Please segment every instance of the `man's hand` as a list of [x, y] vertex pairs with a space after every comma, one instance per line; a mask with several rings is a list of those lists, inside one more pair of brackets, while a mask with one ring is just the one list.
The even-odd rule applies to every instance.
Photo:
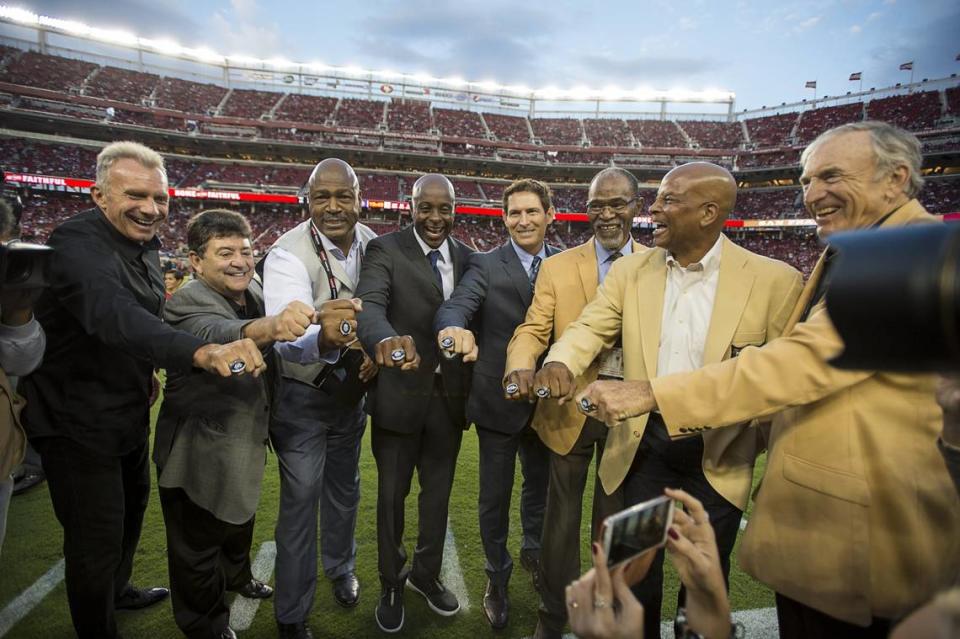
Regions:
[[502, 381], [502, 385], [504, 389], [504, 395], [506, 399], [518, 401], [525, 400], [531, 402], [536, 401], [537, 397], [533, 392], [534, 386], [534, 378], [535, 372], [531, 369], [515, 369], [507, 374]]
[[463, 355], [463, 362], [472, 362], [477, 360], [479, 350], [474, 335], [470, 330], [459, 327], [446, 327], [438, 333], [437, 339], [439, 348], [444, 351], [453, 355]]
[[385, 338], [376, 345], [375, 361], [378, 366], [386, 368], [399, 368], [405, 371], [418, 369], [421, 359], [416, 349], [415, 343], [412, 337], [408, 335]]
[[0, 322], [8, 326], [20, 326], [30, 321], [34, 305], [42, 293], [43, 288], [33, 288], [7, 291], [0, 294], [0, 311], [1, 315]]
[[536, 396], [543, 397], [543, 388], [550, 392], [546, 397], [559, 400], [560, 405], [573, 399], [576, 390], [575, 379], [572, 373], [566, 365], [560, 362], [551, 362], [544, 365], [536, 374], [533, 385]]
[[578, 411], [605, 423], [610, 427], [615, 427], [629, 418], [648, 413], [658, 408], [649, 381], [598, 380], [592, 383], [576, 398]]
[[379, 368], [375, 362], [363, 351], [363, 360], [359, 372], [359, 378], [361, 382], [366, 383], [372, 380], [377, 375]]
[[354, 342], [357, 338], [356, 334], [357, 328], [356, 314], [362, 310], [362, 302], [359, 298], [329, 300], [321, 304], [317, 314], [316, 323], [320, 324], [322, 329], [318, 337], [319, 343], [319, 351], [322, 353], [341, 348]]
[[[230, 377], [234, 375], [252, 374], [256, 378], [265, 371], [266, 367], [261, 353], [252, 339], [245, 338], [226, 344], [206, 344], [194, 352], [193, 359], [194, 366], [223, 377]], [[231, 364], [242, 362], [244, 366], [242, 370], [236, 373], [231, 370]]]
[[318, 313], [313, 307], [295, 299], [280, 313], [271, 317], [271, 336], [273, 340], [284, 342], [293, 341], [302, 336], [310, 326], [318, 320]]
[[[616, 567], [611, 574], [606, 564], [607, 558], [599, 543], [594, 542], [593, 547], [594, 568], [566, 587], [565, 593], [567, 610], [571, 628], [576, 636], [586, 639], [643, 639], [644, 608], [633, 594], [625, 578], [623, 567]], [[647, 553], [651, 560], [655, 553]]]

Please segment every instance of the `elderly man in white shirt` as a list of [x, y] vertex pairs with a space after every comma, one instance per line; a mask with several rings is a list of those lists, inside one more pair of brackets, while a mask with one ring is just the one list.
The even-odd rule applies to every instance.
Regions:
[[281, 377], [270, 434], [280, 462], [281, 490], [276, 535], [277, 548], [275, 614], [281, 639], [308, 639], [313, 636], [306, 622], [313, 604], [317, 578], [317, 533], [319, 509], [321, 562], [325, 573], [332, 582], [335, 601], [343, 607], [354, 607], [359, 599], [359, 583], [355, 575], [355, 527], [360, 494], [358, 465], [361, 441], [366, 421], [363, 405], [364, 384], [376, 374], [376, 368], [357, 343], [355, 313], [361, 306], [353, 299], [367, 242], [375, 236], [372, 230], [357, 221], [360, 211], [359, 181], [352, 167], [339, 159], [329, 158], [317, 164], [305, 187], [310, 218], [281, 236], [269, 251], [264, 267], [264, 292], [266, 312], [271, 315], [297, 299], [318, 309], [319, 321], [297, 340], [274, 345], [281, 358]]

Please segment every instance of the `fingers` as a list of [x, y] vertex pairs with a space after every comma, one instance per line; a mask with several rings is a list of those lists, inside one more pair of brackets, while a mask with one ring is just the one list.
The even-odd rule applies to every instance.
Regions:
[[506, 399], [518, 401], [525, 400], [530, 400], [532, 390], [534, 375], [534, 371], [529, 369], [517, 369], [508, 373], [503, 380], [504, 395]]
[[696, 524], [700, 525], [709, 523], [709, 515], [699, 500], [680, 489], [675, 489], [667, 488], [664, 493], [669, 497], [682, 503], [686, 511]]
[[616, 569], [611, 576], [613, 595], [620, 607], [619, 624], [624, 629], [643, 629], [644, 608], [633, 593], [625, 578], [625, 571], [621, 569]]
[[437, 338], [438, 347], [443, 355], [449, 358], [453, 358], [457, 355], [464, 355], [464, 361], [475, 361], [478, 353], [478, 349], [474, 334], [470, 330], [460, 327], [446, 327], [438, 333]]
[[322, 303], [317, 313], [317, 322], [321, 325], [320, 346], [321, 352], [345, 346], [355, 339], [357, 330], [357, 323], [356, 314], [362, 305], [360, 299], [334, 299]]
[[463, 362], [473, 362], [477, 360], [479, 353], [479, 348], [475, 343], [473, 347], [463, 358]]
[[593, 553], [593, 562], [595, 574], [594, 601], [595, 608], [603, 608], [608, 607], [612, 613], [613, 594], [609, 570], [607, 566], [607, 557], [601, 545], [597, 542], [593, 542], [591, 545]]
[[574, 378], [568, 367], [560, 362], [551, 362], [544, 365], [536, 374], [534, 382], [534, 391], [540, 398], [547, 397], [558, 399], [563, 403], [571, 399], [575, 390]]
[[378, 366], [386, 368], [399, 368], [403, 370], [415, 370], [419, 367], [420, 357], [417, 352], [414, 340], [410, 335], [387, 337], [376, 345], [376, 359]]

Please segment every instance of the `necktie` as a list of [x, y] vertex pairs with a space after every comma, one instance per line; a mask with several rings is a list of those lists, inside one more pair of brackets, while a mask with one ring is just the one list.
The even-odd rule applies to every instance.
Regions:
[[622, 257], [622, 254], [619, 250], [611, 255], [607, 258], [607, 261], [611, 263], [611, 264], [618, 259]]
[[442, 256], [439, 250], [431, 250], [428, 254], [431, 266], [437, 282], [442, 291], [443, 288], [442, 277], [438, 267], [438, 260], [440, 260]]
[[532, 264], [530, 269], [529, 278], [531, 289], [535, 289], [535, 285], [538, 275], [542, 260], [539, 256], [534, 256]]

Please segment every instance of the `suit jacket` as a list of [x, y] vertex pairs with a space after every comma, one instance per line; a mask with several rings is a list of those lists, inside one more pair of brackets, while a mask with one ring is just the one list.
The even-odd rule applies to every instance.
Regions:
[[[746, 349], [737, 358], [689, 373], [652, 380], [654, 393], [671, 435], [681, 436], [692, 428], [719, 427], [760, 416], [774, 416], [766, 471], [738, 557], [746, 571], [776, 591], [827, 614], [854, 624], [867, 625], [872, 617], [898, 618], [929, 599], [936, 591], [954, 583], [960, 573], [960, 502], [936, 444], [942, 425], [942, 413], [934, 398], [935, 377], [831, 368], [827, 361], [841, 350], [842, 342], [821, 301], [803, 322], [800, 316], [815, 290], [823, 269], [822, 258], [799, 300], [783, 336], [760, 349]], [[936, 221], [914, 199], [892, 214], [882, 225], [888, 227]]]
[[[625, 257], [615, 262], [594, 299], [551, 348], [545, 362], [561, 361], [576, 375], [583, 374], [603, 348], [610, 348], [622, 333], [625, 380], [645, 380], [656, 375], [667, 270], [665, 249], [655, 248], [645, 252]], [[758, 346], [780, 335], [794, 307], [803, 285], [801, 273], [784, 263], [754, 254], [722, 237], [719, 273], [715, 300], [704, 350], [704, 364], [722, 361], [747, 346]], [[758, 430], [742, 424], [737, 427], [704, 433], [703, 471], [708, 481], [722, 496], [742, 510], [746, 509], [751, 488], [754, 459], [762, 445]], [[599, 474], [606, 491], [611, 494], [622, 482], [629, 470], [644, 432], [648, 415], [626, 421], [609, 432]]]
[[[156, 428], [153, 458], [158, 470], [158, 485], [168, 488], [182, 488], [192, 501], [223, 521], [242, 525], [255, 515], [266, 458], [272, 380], [276, 371], [272, 345], [262, 349], [269, 372], [257, 378], [247, 375], [223, 378], [198, 369], [169, 372]], [[213, 343], [223, 344], [242, 338], [243, 327], [253, 320], [239, 318], [227, 300], [200, 279], [190, 281], [173, 294], [165, 307], [164, 318], [172, 326]], [[248, 289], [262, 316], [263, 310], [262, 288], [252, 281]]]
[[[517, 328], [507, 348], [507, 355], [503, 375], [517, 369], [536, 369], [538, 360], [547, 350], [551, 342], [559, 338], [568, 325], [575, 320], [596, 292], [599, 280], [594, 239], [592, 235], [585, 243], [562, 252], [544, 261], [539, 272], [533, 299], [529, 307], [523, 324]], [[570, 401], [562, 406], [554, 400], [537, 402], [532, 425], [545, 445], [558, 454], [564, 455], [569, 452], [578, 438], [586, 419]], [[596, 379], [598, 367], [594, 362], [576, 380], [578, 391]], [[647, 251], [646, 247], [631, 239], [633, 253]]]
[[[434, 321], [435, 332], [451, 326], [471, 329], [475, 334], [479, 348], [479, 357], [474, 365], [466, 412], [468, 422], [477, 423], [486, 428], [506, 433], [517, 433], [525, 427], [533, 410], [532, 404], [507, 400], [504, 396], [501, 382], [506, 356], [506, 349], [516, 327], [522, 322], [533, 295], [528, 276], [511, 242], [507, 241], [500, 247], [487, 252], [470, 254], [465, 274], [449, 299], [441, 305]], [[559, 249], [546, 245], [545, 250], [547, 257], [558, 253]]]
[[[381, 368], [368, 395], [374, 427], [402, 433], [414, 433], [421, 428], [434, 387], [435, 368], [441, 366], [444, 393], [454, 425], [466, 429], [464, 407], [466, 391], [469, 386], [468, 370], [459, 359], [449, 360], [441, 356], [432, 330], [434, 316], [444, 300], [442, 290], [415, 236], [413, 225], [405, 229], [372, 239], [367, 247], [356, 296], [363, 300], [363, 309], [358, 315], [358, 336], [367, 352], [373, 354], [379, 342], [391, 336], [411, 335], [421, 359], [418, 371]], [[472, 249], [455, 239], [447, 238], [454, 269], [454, 285], [459, 282]]]

